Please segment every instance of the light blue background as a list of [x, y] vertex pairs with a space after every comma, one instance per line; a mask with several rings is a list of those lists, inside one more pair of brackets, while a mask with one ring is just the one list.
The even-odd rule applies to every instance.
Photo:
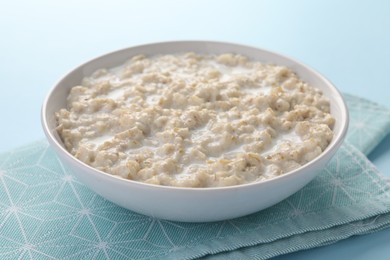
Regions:
[[[390, 93], [390, 1], [312, 1], [306, 0], [278, 1], [207, 1], [203, 0], [191, 1], [61, 1], [0, 1], [0, 152], [43, 138], [40, 123], [40, 107], [47, 92], [60, 77], [78, 64], [103, 53], [133, 45], [159, 41], [187, 39], [230, 41], [270, 49], [295, 58], [315, 68], [328, 78], [342, 91], [361, 96], [389, 107]], [[351, 238], [333, 245], [283, 256], [278, 259], [390, 259], [390, 229], [369, 235]], [[390, 136], [369, 156], [382, 173], [390, 177]]]

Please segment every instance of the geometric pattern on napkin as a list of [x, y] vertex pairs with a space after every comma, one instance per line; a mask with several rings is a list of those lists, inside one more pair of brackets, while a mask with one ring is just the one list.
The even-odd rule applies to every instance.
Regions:
[[[212, 223], [181, 223], [161, 220], [148, 217], [123, 209], [105, 200], [91, 191], [78, 181], [64, 168], [46, 142], [39, 142], [2, 156], [0, 163], [1, 172], [0, 177], [0, 255], [1, 259], [27, 258], [82, 259], [112, 259], [121, 258], [136, 259], [170, 257], [174, 256], [181, 258], [199, 256], [212, 253], [208, 247], [213, 244], [212, 250], [223, 251], [234, 249], [245, 240], [242, 236], [250, 238], [247, 243], [263, 243], [278, 239], [281, 233], [273, 229], [282, 229], [286, 237], [301, 231], [283, 227], [280, 223], [287, 223], [310, 216], [311, 221], [321, 216], [322, 212], [334, 208], [351, 206], [387, 194], [388, 187], [368, 161], [356, 157], [349, 148], [344, 146], [324, 171], [316, 179], [293, 196], [275, 206], [255, 214], [231, 220]], [[347, 221], [342, 218], [328, 219], [325, 226], [339, 225]], [[319, 219], [313, 223], [307, 222], [305, 229], [320, 228]], [[254, 232], [262, 233], [256, 238], [252, 238]], [[367, 217], [363, 213], [360, 218]]]
[[[390, 208], [389, 185], [368, 160], [354, 147], [345, 143], [323, 172], [310, 183], [291, 197], [272, 207], [257, 213], [237, 219], [210, 223], [182, 223], [155, 219], [126, 210], [107, 201], [88, 189], [74, 177], [59, 161], [45, 140], [0, 155], [0, 259], [125, 259], [174, 258], [181, 259], [205, 256], [224, 259], [236, 256], [246, 252], [257, 258], [265, 258], [302, 249], [302, 244], [316, 246], [330, 242], [321, 240], [325, 232], [336, 232], [339, 227], [341, 234], [334, 233], [333, 242], [348, 234], [366, 233], [387, 225], [378, 226], [372, 219], [388, 214]], [[360, 140], [355, 130], [352, 140]], [[347, 97], [348, 106], [354, 103]], [[352, 110], [351, 118], [357, 114]], [[304, 244], [305, 237], [311, 237]], [[358, 147], [363, 143], [353, 143]], [[289, 240], [297, 242], [285, 244]], [[308, 236], [321, 232], [314, 237]], [[373, 121], [382, 123], [382, 120]]]
[[[231, 220], [212, 223], [179, 223], [150, 218], [121, 208], [105, 200], [88, 189], [80, 183], [64, 168], [46, 142], [40, 142], [3, 155], [0, 160], [0, 259], [28, 258], [32, 259], [135, 259], [172, 257], [187, 258], [236, 249], [245, 245], [267, 243], [302, 232], [303, 226], [305, 231], [339, 225], [353, 220], [347, 217], [349, 208], [357, 204], [364, 206], [354, 221], [368, 217], [373, 212], [377, 214], [380, 208], [366, 208], [365, 203], [374, 207], [376, 198], [387, 196], [389, 188], [367, 159], [355, 156], [353, 147], [343, 146], [324, 172], [308, 185], [291, 197], [275, 206], [255, 214]], [[344, 211], [324, 218], [325, 213], [341, 207]]]
[[390, 131], [390, 110], [385, 107], [365, 99], [347, 94], [343, 94], [349, 108], [350, 120], [349, 129], [347, 137], [347, 141], [355, 146], [362, 152], [367, 155], [387, 136]]

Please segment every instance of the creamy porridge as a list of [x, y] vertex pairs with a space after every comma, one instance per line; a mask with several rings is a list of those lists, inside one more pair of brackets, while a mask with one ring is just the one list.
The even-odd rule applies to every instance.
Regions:
[[81, 84], [72, 88], [68, 97], [68, 107], [57, 112], [58, 131], [68, 151], [80, 160], [93, 167], [108, 173], [137, 181], [168, 186], [203, 187], [228, 186], [266, 180], [297, 168], [314, 159], [328, 146], [333, 136], [332, 128], [335, 120], [331, 115], [329, 102], [318, 89], [312, 87], [298, 78], [294, 72], [286, 67], [259, 63], [237, 54], [208, 55], [186, 54], [163, 55], [147, 57], [140, 55], [134, 57], [121, 66], [110, 69], [102, 69], [85, 78]]

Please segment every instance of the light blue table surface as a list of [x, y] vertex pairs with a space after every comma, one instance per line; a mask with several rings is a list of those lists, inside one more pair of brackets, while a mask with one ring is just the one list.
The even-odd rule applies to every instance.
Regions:
[[[187, 39], [197, 39], [235, 42], [270, 49], [295, 58], [318, 70], [329, 79], [342, 91], [360, 96], [390, 107], [390, 1], [302, 1], [250, 1], [246, 0], [226, 1], [173, 1], [56, 1], [43, 0], [33, 1], [0, 1], [0, 153], [44, 137], [40, 123], [40, 107], [47, 92], [60, 77], [78, 64], [103, 53], [133, 45], [159, 41]], [[332, 245], [282, 256], [277, 259], [390, 259], [390, 230], [384, 230], [373, 234], [351, 238]], [[369, 157], [382, 173], [390, 178], [390, 137], [387, 137]]]

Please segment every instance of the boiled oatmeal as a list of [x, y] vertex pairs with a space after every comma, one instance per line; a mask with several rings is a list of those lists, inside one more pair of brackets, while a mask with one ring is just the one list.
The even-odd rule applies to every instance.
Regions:
[[220, 55], [203, 55], [192, 53], [150, 56], [137, 55], [119, 67], [98, 70], [88, 77], [84, 78], [81, 84], [71, 88], [66, 109], [62, 109], [56, 113], [58, 124], [57, 130], [69, 152], [83, 162], [99, 170], [131, 180], [159, 185], [189, 187], [204, 187], [229, 186], [266, 180], [293, 170], [312, 160], [324, 151], [334, 136], [332, 130], [335, 120], [330, 113], [330, 103], [321, 91], [305, 83], [290, 68], [253, 61], [244, 56], [228, 53]]

